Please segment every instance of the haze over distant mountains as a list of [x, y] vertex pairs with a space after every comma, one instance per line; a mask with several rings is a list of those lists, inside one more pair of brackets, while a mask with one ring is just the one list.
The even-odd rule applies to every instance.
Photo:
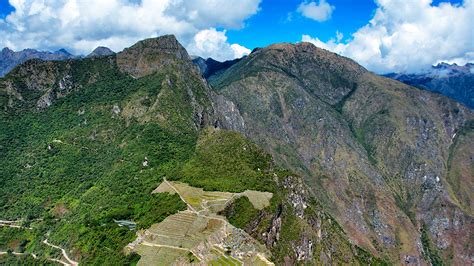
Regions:
[[[6, 47], [0, 52], [0, 77], [4, 76], [9, 72], [16, 66], [30, 59], [39, 59], [47, 61], [57, 61], [77, 58], [81, 58], [82, 56], [73, 55], [64, 49], [60, 49], [54, 52], [44, 51], [40, 51], [33, 49], [24, 49], [24, 50], [16, 52]], [[115, 53], [108, 48], [100, 46], [93, 50], [87, 57], [97, 57], [110, 55]]]
[[462, 103], [471, 108], [474, 108], [474, 64], [469, 63], [463, 66], [459, 66], [454, 64], [441, 63], [435, 66], [432, 66], [430, 70], [424, 73], [414, 74], [403, 73], [399, 74], [395, 73], [386, 74], [385, 76], [395, 79], [407, 84], [447, 96]]
[[34, 59], [35, 58], [45, 60], [49, 60], [53, 61], [73, 58], [76, 57], [63, 49], [53, 52], [43, 51], [39, 51], [32, 49], [27, 49], [17, 52], [14, 51], [6, 47], [0, 53], [0, 77], [4, 76], [16, 66], [30, 59]]

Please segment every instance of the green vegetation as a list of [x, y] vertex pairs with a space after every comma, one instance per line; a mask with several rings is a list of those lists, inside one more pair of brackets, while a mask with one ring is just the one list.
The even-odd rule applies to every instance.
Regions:
[[6, 227], [0, 227], [0, 251], [11, 251], [15, 252], [24, 253], [31, 244], [35, 236], [30, 230], [26, 230], [22, 229]]
[[427, 230], [426, 225], [423, 225], [421, 231], [421, 239], [423, 247], [425, 258], [430, 261], [432, 265], [437, 265], [435, 266], [441, 265], [445, 265], [440, 256], [437, 249], [430, 240], [429, 233]]
[[[0, 177], [0, 218], [14, 220], [22, 218], [26, 220], [41, 218], [34, 226], [35, 235], [29, 238], [31, 242], [40, 242], [49, 231], [49, 241], [73, 251], [72, 257], [80, 258], [81, 263], [117, 265], [128, 264], [137, 260], [136, 255], [125, 256], [122, 251], [125, 246], [136, 238], [135, 233], [114, 223], [114, 219], [134, 220], [140, 228], [145, 228], [186, 207], [176, 195], [151, 195], [152, 191], [170, 171], [186, 161], [193, 153], [198, 133], [192, 129], [178, 130], [151, 118], [147, 123], [138, 123], [137, 118], [123, 117], [123, 108], [137, 95], [144, 95], [154, 102], [166, 75], [159, 73], [136, 80], [122, 74], [106, 59], [100, 59], [75, 61], [72, 67], [74, 80], [81, 85], [80, 89], [63, 98], [58, 99], [55, 104], [40, 112], [30, 109], [31, 102], [19, 103], [7, 112], [0, 112]], [[181, 120], [189, 113], [179, 112], [180, 119], [174, 119], [176, 125], [185, 128], [189, 122]], [[115, 115], [112, 111], [114, 104], [120, 107], [122, 113]], [[41, 249], [46, 249], [45, 245], [35, 245], [35, 252], [40, 253]], [[89, 83], [90, 76], [97, 76], [96, 81]], [[175, 114], [170, 110], [166, 115], [170, 117]], [[141, 165], [147, 157], [148, 166]], [[187, 106], [176, 102], [176, 106]], [[176, 91], [184, 91], [178, 88], [172, 88]]]
[[255, 209], [247, 197], [238, 197], [233, 203], [230, 208], [227, 208], [223, 213], [231, 224], [239, 228], [245, 228], [245, 226], [249, 225], [251, 221], [253, 221], [257, 216], [259, 212], [257, 209]]
[[18, 255], [8, 254], [6, 255], [0, 255], [0, 265], [18, 266], [29, 265], [42, 266], [51, 265], [55, 265], [59, 266], [63, 264], [60, 263], [51, 261], [43, 258], [39, 258], [35, 259], [30, 255]]
[[[24, 101], [17, 100], [8, 108], [10, 97], [4, 84], [0, 84], [0, 174], [0, 218], [13, 220], [24, 219], [33, 229], [12, 231], [8, 229], [0, 231], [0, 241], [7, 250], [34, 252], [40, 259], [34, 263], [60, 256], [58, 250], [42, 244], [43, 239], [65, 248], [72, 258], [86, 265], [125, 265], [138, 263], [139, 255], [133, 253], [126, 255], [123, 251], [125, 246], [136, 238], [135, 232], [117, 224], [114, 220], [129, 220], [137, 223], [138, 229], [147, 228], [187, 208], [179, 196], [165, 193], [150, 194], [165, 177], [210, 191], [242, 192], [246, 190], [267, 191], [274, 193], [269, 206], [261, 210], [255, 209], [247, 197], [242, 196], [224, 211], [230, 222], [241, 229], [256, 226], [250, 232], [259, 241], [278, 222], [279, 237], [271, 246], [275, 262], [282, 263], [287, 257], [296, 260], [295, 247], [305, 247], [309, 240], [314, 244], [313, 262], [322, 262], [321, 254], [328, 254], [335, 263], [378, 263], [368, 254], [354, 248], [340, 226], [313, 200], [308, 201], [302, 219], [293, 204], [300, 195], [290, 197], [287, 184], [283, 185], [283, 179], [292, 173], [276, 171], [270, 155], [238, 133], [211, 128], [200, 129], [210, 123], [210, 92], [201, 78], [187, 63], [178, 60], [162, 67], [156, 73], [136, 79], [120, 72], [113, 57], [56, 62], [30, 61], [36, 73], [19, 69], [7, 77], [23, 97]], [[259, 109], [259, 103], [253, 95], [242, 96], [249, 106], [244, 112], [260, 115], [255, 121], [263, 121], [265, 129], [283, 126], [265, 117], [274, 112], [278, 118], [286, 118], [289, 105], [305, 105], [298, 95], [291, 89], [282, 95], [294, 93], [292, 97], [282, 97], [287, 103], [282, 106], [280, 93], [271, 94], [271, 110]], [[253, 65], [250, 72], [238, 65], [232, 66], [234, 79], [259, 76], [261, 72], [272, 70], [287, 75], [303, 83], [309, 82], [308, 76], [297, 79], [293, 70], [269, 66]], [[151, 249], [141, 247], [151, 260], [161, 257], [172, 261], [174, 257], [184, 255], [191, 262], [199, 260], [184, 250]], [[379, 113], [355, 132], [371, 157], [375, 150], [370, 144], [370, 136], [376, 133], [369, 127], [385, 114]], [[299, 151], [293, 149], [294, 142], [287, 141], [275, 145], [291, 166], [301, 165]], [[327, 76], [313, 76], [334, 88], [345, 87], [355, 91], [355, 85], [347, 79], [334, 75]], [[43, 110], [36, 110], [36, 102], [48, 89], [52, 89], [60, 95], [51, 106]], [[300, 130], [319, 120], [319, 116], [308, 115], [292, 128]], [[318, 94], [317, 87], [305, 86], [304, 91], [316, 95], [318, 103], [327, 99]], [[57, 84], [66, 77], [70, 77], [71, 91], [65, 91]], [[226, 256], [218, 256], [218, 264], [239, 264]], [[350, 94], [336, 106], [339, 112], [331, 109], [338, 116]], [[30, 257], [14, 258], [7, 256], [6, 261], [13, 264]], [[311, 131], [306, 131], [311, 141], [319, 136]], [[309, 141], [298, 148], [314, 149]], [[309, 167], [301, 166], [301, 171], [310, 173]], [[187, 216], [190, 212], [180, 212], [177, 216]], [[171, 218], [168, 224], [176, 225]], [[152, 55], [147, 60], [157, 60]]]
[[177, 171], [170, 179], [179, 180], [193, 186], [204, 188], [206, 190], [217, 191], [242, 192], [247, 189], [262, 191], [274, 191], [271, 173], [269, 172], [271, 168], [271, 157], [260, 148], [255, 145], [236, 132], [227, 131], [208, 128], [199, 138], [194, 156], [184, 165], [181, 171]]
[[210, 190], [241, 192], [247, 189], [270, 191], [274, 190], [271, 172], [271, 157], [238, 133], [221, 130], [208, 129], [201, 133], [194, 128], [194, 117], [192, 105], [186, 88], [191, 87], [197, 90], [193, 93], [196, 103], [206, 106], [205, 93], [199, 77], [183, 75], [176, 69], [169, 69], [138, 79], [122, 74], [108, 58], [46, 64], [34, 62], [41, 71], [70, 69], [76, 89], [66, 97], [58, 98], [53, 105], [41, 111], [35, 110], [35, 100], [42, 94], [25, 89], [25, 77], [19, 72], [6, 77], [22, 88], [26, 101], [18, 101], [7, 111], [0, 112], [0, 176], [5, 177], [0, 180], [0, 217], [4, 219], [33, 221], [31, 231], [20, 230], [11, 234], [5, 231], [0, 234], [5, 243], [20, 243], [14, 249], [32, 251], [43, 258], [51, 258], [60, 256], [57, 252], [40, 242], [47, 237], [51, 243], [64, 247], [72, 257], [84, 264], [103, 265], [123, 265], [136, 263], [139, 259], [137, 254], [124, 255], [123, 248], [136, 238], [135, 232], [117, 225], [113, 220], [130, 220], [136, 222], [138, 228], [146, 228], [187, 207], [178, 196], [165, 193], [150, 194], [162, 181], [164, 176]]

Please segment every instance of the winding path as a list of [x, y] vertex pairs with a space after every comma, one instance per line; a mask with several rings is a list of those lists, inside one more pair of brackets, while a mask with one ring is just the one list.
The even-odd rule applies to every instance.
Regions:
[[61, 250], [63, 257], [70, 263], [66, 263], [66, 264], [63, 263], [63, 261], [57, 261], [59, 262], [64, 264], [64, 265], [69, 265], [75, 266], [79, 265], [79, 263], [73, 260], [68, 256], [66, 251], [62, 248], [58, 246], [54, 245], [50, 243], [49, 243], [47, 239], [46, 238], [43, 242], [43, 243], [56, 249], [57, 249]]

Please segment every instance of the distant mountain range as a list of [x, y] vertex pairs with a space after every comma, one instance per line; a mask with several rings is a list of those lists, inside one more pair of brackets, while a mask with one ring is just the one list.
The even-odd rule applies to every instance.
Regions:
[[[16, 52], [6, 47], [0, 52], [0, 77], [3, 77], [15, 67], [20, 64], [30, 59], [39, 59], [47, 61], [59, 61], [63, 60], [81, 58], [82, 56], [73, 55], [66, 50], [62, 49], [54, 52], [44, 51], [40, 51], [33, 49], [25, 49], [21, 51]], [[106, 56], [114, 54], [114, 52], [108, 48], [99, 46], [86, 57], [95, 57]]]
[[[455, 64], [441, 63], [432, 67], [429, 71], [421, 73], [388, 73], [383, 76], [401, 81], [406, 84], [447, 96], [471, 108], [474, 108], [474, 63], [469, 63], [464, 66], [459, 66]], [[0, 77], [4, 76], [16, 66], [30, 59], [40, 59], [48, 61], [57, 61], [83, 57], [74, 55], [63, 49], [54, 52], [44, 51], [38, 51], [34, 49], [26, 49], [16, 52], [6, 47], [0, 53]], [[211, 58], [204, 59], [198, 56], [193, 56], [192, 61], [199, 69], [204, 78], [209, 79], [214, 75], [220, 74], [233, 65], [241, 60], [242, 58], [220, 62]], [[99, 46], [90, 53], [87, 57], [94, 57], [109, 56], [115, 54], [112, 50], [107, 47]]]
[[201, 57], [196, 56], [192, 58], [193, 63], [198, 67], [201, 73], [206, 79], [209, 78], [215, 74], [218, 74], [224, 71], [228, 68], [230, 67], [241, 60], [242, 58], [235, 59], [222, 62], [215, 60], [212, 58], [205, 59]]
[[16, 66], [30, 59], [39, 59], [51, 61], [63, 60], [67, 59], [71, 59], [76, 57], [64, 49], [61, 49], [55, 52], [39, 51], [32, 49], [25, 49], [21, 51], [16, 52], [8, 48], [4, 48], [0, 53], [0, 77], [2, 77], [12, 70]]
[[393, 73], [387, 74], [384, 76], [398, 80], [404, 83], [447, 96], [462, 103], [471, 108], [474, 108], [474, 63], [469, 63], [464, 66], [459, 66], [455, 64], [441, 63], [432, 67], [428, 72], [417, 74], [401, 74]]

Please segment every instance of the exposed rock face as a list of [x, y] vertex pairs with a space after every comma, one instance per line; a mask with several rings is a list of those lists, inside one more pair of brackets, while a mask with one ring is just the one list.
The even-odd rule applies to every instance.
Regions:
[[53, 104], [54, 101], [56, 100], [57, 96], [56, 92], [52, 89], [50, 89], [42, 96], [41, 96], [37, 103], [37, 108], [39, 109], [43, 109], [48, 107]]
[[90, 58], [97, 57], [101, 57], [113, 55], [116, 53], [112, 51], [112, 50], [106, 47], [100, 46], [96, 48], [86, 57]]
[[187, 52], [181, 44], [176, 39], [173, 35], [166, 35], [157, 38], [153, 38], [141, 41], [129, 48], [127, 48], [122, 52], [118, 53], [117, 58], [117, 64], [122, 71], [128, 73], [134, 77], [138, 78], [152, 73], [165, 66], [176, 64], [176, 59], [190, 62], [190, 58]]
[[[72, 62], [61, 62], [61, 65], [57, 62], [34, 59], [22, 64], [8, 75], [21, 82], [12, 82], [9, 80], [4, 81], [5, 91], [9, 98], [9, 108], [13, 108], [16, 103], [23, 103], [30, 107], [34, 106], [39, 110], [49, 107], [58, 98], [64, 97], [79, 86], [75, 84], [72, 72]], [[0, 93], [3, 91], [0, 85]]]
[[409, 74], [411, 73], [400, 74], [392, 73], [384, 75], [386, 76], [395, 79], [412, 86], [439, 93], [443, 95], [447, 96], [460, 102], [471, 108], [474, 108], [474, 64], [469, 63], [464, 66], [459, 66], [455, 64], [440, 63], [436, 66], [434, 66], [428, 71], [421, 73], [417, 73]]
[[217, 121], [214, 124], [214, 126], [229, 129], [236, 131], [243, 132], [245, 129], [245, 124], [244, 120], [239, 111], [237, 107], [233, 102], [226, 99], [221, 95], [213, 95], [214, 109], [215, 109]]
[[0, 77], [2, 77], [12, 70], [16, 66], [30, 59], [34, 59], [51, 60], [55, 61], [58, 60], [63, 60], [75, 58], [75, 56], [62, 49], [52, 53], [48, 52], [39, 51], [32, 49], [26, 49], [22, 51], [16, 52], [13, 51], [8, 48], [4, 48], [0, 53]]
[[[430, 238], [442, 244], [438, 245], [445, 260], [455, 263], [470, 263], [469, 254], [473, 253], [468, 237], [454, 237], [471, 233], [472, 212], [461, 211], [466, 204], [452, 197], [450, 191], [455, 191], [466, 199], [466, 191], [460, 192], [446, 183], [447, 163], [454, 135], [473, 119], [473, 113], [462, 106], [437, 95], [415, 89], [394, 81], [371, 74], [351, 60], [326, 51], [307, 43], [295, 44], [280, 44], [257, 50], [210, 81], [216, 90], [234, 103], [243, 118], [245, 126], [239, 130], [265, 148], [284, 165], [304, 176], [313, 193], [330, 208], [354, 242], [381, 256], [387, 256], [393, 261], [402, 261], [406, 258], [421, 263], [424, 259], [419, 228], [425, 223], [430, 229]], [[458, 227], [440, 227], [438, 222], [446, 219], [456, 224], [465, 224]], [[438, 211], [441, 205], [445, 211]]]
[[[278, 265], [292, 265], [301, 264], [318, 265], [323, 264], [327, 265], [336, 264], [365, 264], [378, 263], [370, 259], [365, 260], [353, 243], [349, 242], [346, 235], [328, 213], [315, 201], [307, 187], [299, 177], [289, 175], [277, 178], [278, 190], [283, 196], [279, 201], [280, 203], [273, 213], [263, 209], [257, 217], [246, 226], [245, 230], [255, 238], [263, 242], [278, 260], [274, 262]], [[227, 208], [226, 212], [232, 212], [232, 205]]]

